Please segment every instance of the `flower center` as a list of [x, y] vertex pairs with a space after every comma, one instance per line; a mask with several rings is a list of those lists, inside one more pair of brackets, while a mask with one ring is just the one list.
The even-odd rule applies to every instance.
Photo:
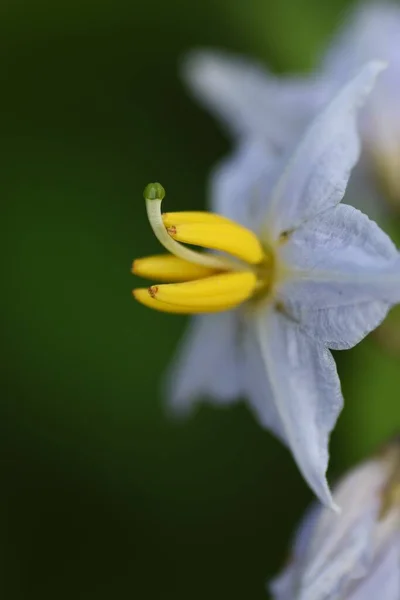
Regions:
[[[208, 212], [189, 212], [161, 213], [161, 204], [165, 194], [164, 188], [157, 183], [147, 185], [144, 192], [148, 217], [154, 233], [163, 246], [168, 250], [169, 254], [152, 256], [135, 260], [132, 269], [133, 273], [142, 277], [168, 283], [163, 283], [146, 288], [135, 289], [132, 294], [142, 304], [160, 311], [175, 313], [189, 314], [224, 311], [235, 307], [250, 299], [267, 295], [272, 287], [274, 271], [273, 251], [266, 251], [254, 233], [238, 224], [224, 217]], [[188, 247], [184, 244], [206, 248], [213, 251], [207, 253], [198, 251]]]

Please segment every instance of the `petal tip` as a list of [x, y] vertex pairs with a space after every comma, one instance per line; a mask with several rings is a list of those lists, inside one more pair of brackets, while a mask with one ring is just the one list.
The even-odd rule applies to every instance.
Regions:
[[342, 508], [333, 501], [333, 498], [331, 502], [330, 509], [338, 516], [340, 516], [342, 512]]
[[370, 68], [376, 72], [377, 74], [384, 70], [388, 69], [389, 62], [385, 60], [377, 59], [370, 62]]
[[322, 494], [316, 494], [323, 506], [335, 513], [339, 516], [340, 515], [342, 511], [341, 507], [337, 504], [332, 496], [332, 495], [328, 486], [327, 484]]
[[388, 62], [380, 59], [376, 59], [366, 63], [362, 69], [360, 73], [360, 78], [364, 77], [365, 85], [365, 95], [368, 95], [372, 90], [375, 84], [376, 80], [378, 76], [382, 71], [386, 70], [388, 66]]
[[[182, 396], [178, 395], [175, 389], [169, 389], [167, 395], [165, 406], [165, 411], [168, 418], [175, 421], [180, 422], [191, 417], [195, 411], [195, 406], [193, 402], [187, 400], [182, 398]], [[168, 386], [169, 388], [173, 387], [173, 383], [168, 382]]]
[[208, 66], [212, 61], [213, 57], [213, 53], [205, 49], [192, 49], [181, 58], [180, 71], [183, 81], [191, 86], [195, 85], [204, 75]]

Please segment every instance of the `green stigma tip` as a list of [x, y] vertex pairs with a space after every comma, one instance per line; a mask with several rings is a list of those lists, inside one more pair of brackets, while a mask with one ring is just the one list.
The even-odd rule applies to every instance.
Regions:
[[143, 193], [145, 200], [161, 200], [164, 198], [165, 194], [165, 190], [163, 186], [159, 183], [157, 182], [155, 183], [149, 183], [145, 188]]

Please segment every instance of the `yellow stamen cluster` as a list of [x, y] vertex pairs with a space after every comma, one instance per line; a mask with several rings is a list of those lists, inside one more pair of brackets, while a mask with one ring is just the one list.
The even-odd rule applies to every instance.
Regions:
[[[254, 233], [222, 216], [206, 212], [191, 212], [161, 213], [161, 203], [165, 193], [161, 184], [148, 184], [144, 192], [148, 217], [156, 237], [171, 254], [152, 256], [135, 260], [131, 272], [142, 277], [162, 282], [170, 282], [145, 288], [134, 289], [133, 295], [141, 303], [151, 308], [165, 312], [187, 314], [224, 311], [235, 307], [249, 299], [255, 294], [268, 288], [271, 282], [272, 260], [266, 253], [257, 237]], [[220, 253], [201, 253], [182, 244], [188, 244], [213, 250]]]

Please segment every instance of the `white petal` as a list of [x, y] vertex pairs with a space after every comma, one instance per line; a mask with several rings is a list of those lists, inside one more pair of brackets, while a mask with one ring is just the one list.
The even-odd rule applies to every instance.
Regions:
[[325, 57], [322, 66], [324, 71], [338, 80], [344, 80], [367, 61], [377, 59], [389, 62], [389, 68], [383, 79], [389, 79], [389, 73], [393, 64], [391, 79], [397, 78], [400, 83], [400, 73], [397, 69], [400, 65], [400, 51], [398, 42], [400, 29], [400, 7], [393, 2], [382, 1], [362, 4], [358, 4], [354, 10], [349, 12], [348, 18], [344, 22], [344, 26], [335, 37], [331, 47]]
[[223, 160], [212, 173], [210, 191], [211, 203], [213, 211], [224, 215], [255, 231], [259, 229], [261, 220], [266, 211], [270, 192], [276, 177], [277, 170], [280, 165], [279, 159], [269, 150], [263, 141], [253, 138], [239, 144], [236, 151], [227, 159]]
[[283, 301], [290, 314], [314, 336], [333, 348], [348, 348], [353, 346], [378, 325], [386, 315], [390, 305], [400, 301], [400, 256], [390, 239], [378, 226], [362, 213], [350, 206], [340, 205], [317, 216], [293, 232], [287, 243], [281, 250], [281, 258], [287, 264], [300, 270], [291, 282], [286, 283], [281, 290]]
[[314, 530], [321, 513], [324, 508], [320, 503], [315, 503], [307, 513], [299, 527], [294, 540], [289, 562], [283, 571], [269, 583], [268, 588], [273, 596], [274, 600], [293, 600], [297, 591], [299, 579], [301, 578], [302, 568], [306, 562], [307, 556], [307, 551], [311, 541]]
[[343, 404], [339, 380], [334, 362], [330, 353], [325, 347], [303, 333], [297, 324], [276, 311], [269, 311], [265, 313], [257, 313], [256, 322], [262, 355], [272, 392], [272, 399], [280, 418], [285, 439], [304, 477], [310, 486], [323, 503], [334, 508], [326, 478], [329, 436], [335, 424]]
[[336, 81], [343, 81], [368, 61], [377, 59], [387, 62], [388, 67], [379, 80], [379, 84], [371, 95], [363, 112], [361, 120], [361, 127], [365, 141], [365, 146], [370, 144], [373, 154], [394, 148], [396, 152], [400, 133], [400, 117], [398, 109], [400, 93], [400, 46], [398, 41], [400, 36], [400, 7], [393, 2], [382, 1], [358, 4], [345, 21], [344, 26], [336, 37], [323, 62], [322, 68], [326, 75]]
[[310, 218], [340, 202], [344, 194], [350, 173], [359, 156], [359, 141], [356, 129], [357, 109], [362, 105], [373, 86], [377, 75], [383, 68], [382, 63], [374, 62], [365, 66], [358, 75], [342, 88], [327, 107], [313, 122], [307, 130], [287, 164], [273, 191], [266, 219], [268, 226], [273, 228], [273, 236], [277, 236], [284, 231], [292, 230]]
[[373, 558], [373, 536], [380, 507], [382, 490], [386, 480], [386, 472], [377, 460], [362, 466], [344, 479], [333, 496], [342, 508], [340, 516], [326, 510], [321, 511], [320, 516], [316, 525], [301, 568], [301, 575], [299, 600], [332, 600], [343, 597], [353, 581], [364, 577], [367, 573]]
[[[367, 335], [382, 323], [387, 315], [389, 308], [388, 304], [380, 301], [374, 302], [358, 303], [353, 305], [319, 309], [307, 309], [295, 303], [285, 302], [288, 311], [310, 335], [325, 343], [327, 347], [336, 350], [348, 349], [354, 347]], [[307, 295], [312, 296], [315, 292], [313, 287], [308, 287]]]
[[174, 411], [184, 413], [190, 411], [197, 402], [206, 397], [209, 401], [221, 404], [225, 404], [235, 401], [240, 393], [240, 387], [237, 351], [238, 345], [238, 320], [236, 311], [194, 317], [182, 343], [168, 377], [169, 399], [169, 404]]
[[356, 585], [354, 591], [350, 593], [347, 600], [399, 600], [400, 596], [400, 530], [396, 539], [377, 559], [365, 578]]
[[[379, 461], [369, 461], [349, 474], [337, 487], [334, 495], [335, 499], [342, 508], [341, 514], [337, 515], [326, 509], [313, 508], [302, 523], [295, 539], [291, 562], [283, 572], [271, 585], [275, 600], [290, 600], [295, 597], [299, 600], [343, 600], [348, 598], [348, 593], [358, 585], [364, 577], [368, 577], [374, 562], [374, 544], [377, 522], [381, 503], [382, 491], [387, 482], [387, 471]], [[362, 600], [371, 600], [368, 595]]]
[[297, 77], [275, 78], [262, 67], [243, 58], [218, 52], [198, 51], [188, 55], [183, 66], [183, 77], [196, 97], [223, 121], [235, 135], [262, 137], [264, 141], [279, 149], [296, 135], [300, 134], [313, 111], [320, 103], [325, 90], [321, 81]]
[[267, 583], [267, 588], [272, 596], [273, 600], [291, 600], [295, 597], [296, 589], [296, 571], [290, 567], [288, 567], [277, 577], [271, 581]]
[[255, 334], [253, 322], [250, 326], [244, 325], [242, 332], [242, 380], [243, 394], [258, 421], [262, 426], [271, 431], [286, 445], [286, 434], [284, 430], [281, 418], [273, 399], [273, 392], [266, 368], [262, 358], [258, 336]]

